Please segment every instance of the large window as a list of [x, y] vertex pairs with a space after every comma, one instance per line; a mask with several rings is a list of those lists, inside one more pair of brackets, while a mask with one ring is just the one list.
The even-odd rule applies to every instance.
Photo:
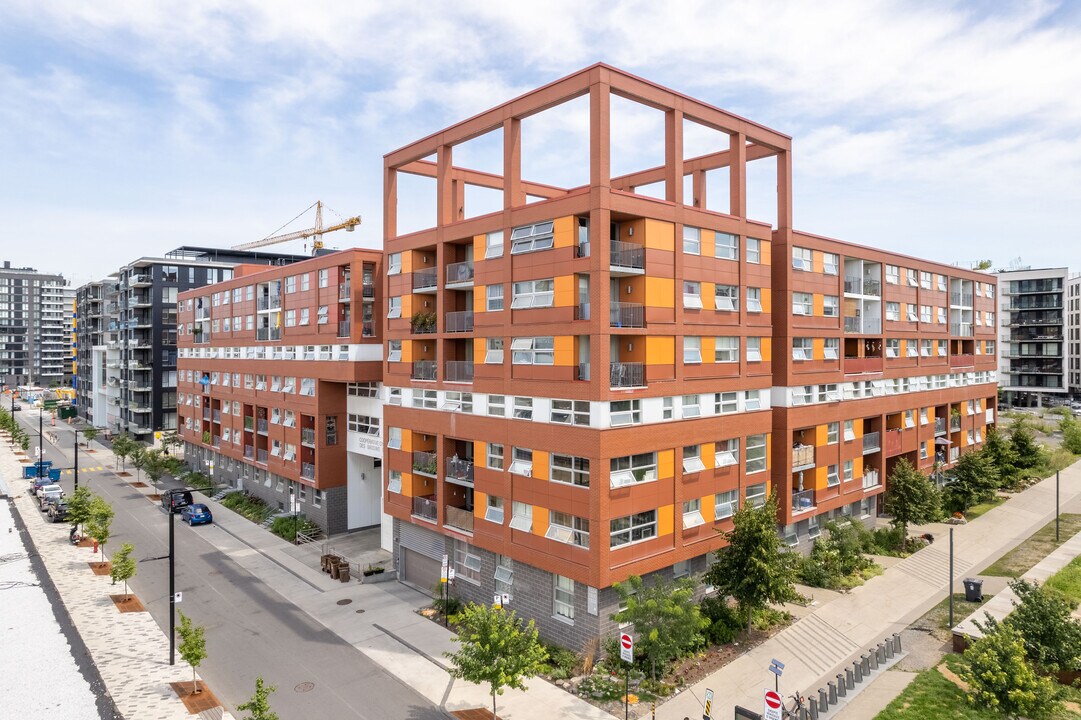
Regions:
[[636, 483], [656, 480], [658, 475], [657, 456], [655, 452], [650, 452], [610, 459], [610, 479], [612, 488], [625, 487]]
[[716, 442], [715, 444], [715, 467], [717, 468], [737, 465], [739, 454], [739, 438], [735, 438]]
[[687, 309], [701, 309], [703, 306], [701, 296], [701, 284], [696, 281], [683, 281], [683, 307]]
[[480, 557], [472, 552], [473, 548], [467, 543], [460, 540], [454, 540], [454, 564], [457, 578], [463, 579], [474, 584], [479, 584], [480, 580], [481, 561]]
[[552, 481], [584, 487], [589, 487], [589, 480], [590, 464], [587, 458], [552, 453], [551, 458], [551, 467], [550, 476]]
[[554, 575], [553, 614], [555, 617], [564, 619], [573, 623], [574, 617], [574, 591], [575, 585], [573, 579], [558, 575]]
[[532, 532], [532, 520], [533, 506], [523, 502], [512, 501], [512, 518], [510, 524], [510, 528], [524, 532]]
[[590, 401], [578, 400], [566, 400], [552, 399], [551, 422], [560, 424], [589, 426], [590, 422]]
[[486, 310], [489, 312], [503, 311], [504, 307], [504, 286], [500, 284], [487, 285], [485, 289], [486, 295]]
[[504, 448], [503, 444], [487, 443], [486, 464], [488, 468], [499, 470], [504, 470]]
[[550, 539], [584, 548], [589, 548], [589, 520], [565, 513], [549, 510], [549, 525], [545, 536]]
[[737, 260], [739, 255], [738, 244], [739, 246], [738, 236], [732, 234], [720, 232], [715, 232], [715, 257], [722, 259]]
[[755, 264], [760, 264], [761, 260], [761, 241], [754, 238], [746, 238], [746, 259], [748, 263]]
[[531, 449], [515, 447], [513, 450], [513, 460], [509, 469], [513, 473], [529, 477], [532, 475], [532, 464], [533, 454]]
[[766, 453], [766, 434], [747, 436], [746, 447], [746, 473], [750, 474], [765, 471], [767, 466]]
[[811, 249], [793, 246], [792, 251], [792, 268], [805, 271], [811, 271], [813, 268], [812, 253]]
[[610, 520], [610, 547], [613, 548], [652, 538], [657, 536], [657, 510], [645, 511], [624, 517]]
[[545, 279], [515, 282], [513, 288], [512, 309], [521, 309], [551, 307], [554, 299], [554, 280], [550, 279]]
[[487, 337], [486, 344], [485, 364], [502, 364], [504, 360], [504, 341], [502, 337]]
[[746, 340], [746, 360], [749, 362], [758, 362], [762, 361], [761, 346], [761, 338], [757, 337], [748, 337]]
[[797, 337], [792, 339], [792, 356], [793, 360], [804, 361], [813, 359], [813, 338], [801, 338]]
[[738, 392], [723, 392], [721, 393], [715, 393], [714, 399], [715, 401], [715, 414], [726, 414], [738, 412]]
[[747, 296], [747, 312], [763, 312], [763, 306], [761, 300], [761, 288], [748, 287], [746, 292]]
[[503, 231], [495, 231], [487, 234], [486, 239], [485, 259], [502, 257], [504, 248], [503, 243]]
[[717, 311], [738, 311], [739, 307], [739, 286], [735, 285], [725, 285], [719, 284], [715, 286], [715, 307]]
[[701, 231], [698, 227], [684, 226], [683, 231], [683, 249], [684, 253], [698, 255], [701, 253]]
[[641, 415], [640, 400], [610, 401], [610, 413], [611, 425], [614, 427], [637, 424], [641, 422]]
[[511, 235], [511, 254], [517, 254], [549, 249], [553, 247], [554, 237], [553, 233], [554, 224], [551, 220], [531, 225], [514, 228]]
[[793, 292], [792, 297], [792, 314], [799, 315], [809, 316], [813, 314], [813, 296], [811, 293], [799, 292]]
[[683, 461], [682, 459], [683, 472], [686, 474], [701, 472], [706, 468], [701, 458], [701, 445], [691, 445], [683, 447]]
[[487, 500], [484, 519], [489, 522], [501, 525], [504, 523], [505, 515], [505, 503], [503, 498], [488, 495]]
[[823, 298], [823, 315], [827, 317], [837, 317], [839, 313], [839, 300], [838, 296], [825, 295]]
[[752, 507], [759, 507], [765, 504], [766, 498], [766, 482], [746, 486], [745, 499], [746, 504]]
[[694, 336], [684, 336], [683, 360], [685, 364], [700, 364], [702, 361], [701, 346], [701, 338]]
[[717, 337], [715, 341], [715, 362], [720, 363], [739, 363], [739, 337], [731, 336], [733, 337]]
[[824, 272], [828, 275], [837, 275], [839, 270], [839, 257], [837, 254], [829, 253], [823, 253]]
[[731, 517], [738, 508], [738, 503], [739, 499], [737, 490], [731, 490], [715, 494], [715, 501], [714, 516], [717, 521]]
[[512, 339], [512, 363], [518, 365], [554, 365], [554, 337], [521, 337]]

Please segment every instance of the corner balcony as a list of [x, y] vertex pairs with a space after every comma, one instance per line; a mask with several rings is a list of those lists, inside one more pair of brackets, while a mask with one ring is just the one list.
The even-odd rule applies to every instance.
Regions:
[[816, 463], [815, 458], [815, 450], [814, 446], [808, 445], [800, 445], [792, 448], [792, 471], [797, 472], [815, 468]]
[[616, 302], [612, 302], [610, 308], [610, 326], [614, 328], [645, 328], [644, 313], [644, 305], [638, 303]]
[[445, 507], [444, 522], [444, 526], [458, 530], [467, 533], [472, 534], [474, 525], [474, 516], [472, 512], [466, 509], [448, 505]]
[[809, 511], [815, 508], [815, 489], [811, 489], [791, 493], [791, 507], [793, 514]]
[[622, 388], [645, 387], [644, 372], [644, 363], [634, 363], [616, 362], [610, 364], [610, 387], [615, 388]]
[[612, 276], [643, 275], [644, 271], [645, 247], [638, 244], [613, 240], [610, 244], [610, 272]]

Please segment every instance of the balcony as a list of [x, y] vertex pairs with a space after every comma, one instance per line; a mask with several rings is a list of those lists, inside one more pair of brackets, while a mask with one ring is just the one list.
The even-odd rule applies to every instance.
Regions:
[[453, 528], [471, 534], [473, 531], [474, 515], [471, 511], [464, 509], [448, 505], [445, 506], [444, 523], [446, 527]]
[[792, 493], [792, 503], [791, 507], [793, 513], [801, 513], [815, 508], [815, 489], [810, 489]]
[[465, 311], [447, 312], [445, 319], [445, 332], [450, 333], [473, 332], [474, 328], [474, 313], [470, 310]]
[[362, 322], [362, 337], [374, 337], [374, 322], [370, 321]]
[[447, 361], [445, 367], [445, 374], [444, 381], [449, 382], [472, 383], [474, 379], [474, 363], [471, 359], [464, 361]]
[[969, 323], [950, 323], [950, 333], [952, 336], [965, 337], [969, 337], [973, 335], [973, 326]]
[[644, 246], [633, 243], [612, 240], [610, 246], [610, 271], [617, 275], [631, 275], [644, 273]]
[[590, 381], [590, 363], [579, 363], [576, 367], [576, 372], [575, 379], [581, 381]]
[[852, 334], [870, 334], [874, 335], [881, 334], [881, 320], [877, 318], [869, 318], [846, 316], [844, 319], [844, 332]]
[[351, 302], [351, 283], [344, 283], [339, 285], [339, 292], [338, 297], [341, 302]]
[[213, 435], [212, 438], [212, 445], [215, 447], [220, 447], [221, 443], [221, 436], [219, 435]]
[[254, 428], [254, 417], [250, 416], [245, 416], [243, 422], [245, 430], [250, 431]]
[[415, 473], [432, 477], [436, 477], [438, 465], [436, 453], [423, 451], [413, 451], [412, 468]]
[[315, 467], [314, 463], [301, 462], [301, 477], [306, 479], [313, 480], [315, 479]]
[[256, 450], [257, 456], [256, 461], [262, 464], [266, 464], [268, 459], [268, 450], [261, 448]]
[[845, 294], [877, 297], [881, 297], [881, 285], [880, 281], [872, 279], [864, 279], [849, 276], [844, 279], [844, 290]]
[[461, 287], [472, 287], [474, 279], [474, 265], [473, 261], [465, 261], [448, 264], [446, 268], [446, 287], [451, 289]]
[[221, 423], [221, 410], [213, 410], [212, 413], [213, 418], [213, 422], [217, 423]]
[[139, 275], [130, 276], [128, 284], [133, 286], [146, 285], [150, 285], [153, 281], [151, 275], [147, 274], [139, 274]]
[[257, 429], [258, 433], [263, 434], [268, 434], [268, 420], [265, 418], [258, 418], [257, 421]]
[[795, 472], [815, 468], [815, 450], [814, 446], [808, 445], [798, 445], [792, 449], [792, 471]]
[[436, 523], [437, 513], [437, 506], [434, 501], [426, 497], [413, 497], [412, 516], [432, 523]]
[[632, 363], [616, 362], [610, 364], [610, 387], [617, 388], [645, 387], [644, 374], [644, 363]]
[[339, 321], [338, 326], [338, 337], [349, 337], [351, 333], [351, 321], [347, 319]]
[[970, 293], [966, 293], [952, 292], [950, 295], [950, 302], [952, 306], [967, 307], [971, 307], [973, 302], [973, 295]]
[[301, 444], [310, 447], [315, 447], [316, 441], [314, 428], [301, 428]]
[[959, 432], [961, 429], [961, 420], [960, 416], [952, 416], [950, 419], [950, 432]]
[[281, 309], [281, 295], [265, 295], [258, 298], [258, 310], [263, 311]]
[[411, 378], [415, 380], [428, 381], [435, 381], [437, 377], [437, 363], [434, 361], [414, 361], [412, 364], [412, 371]]
[[375, 295], [375, 287], [373, 283], [364, 283], [362, 287], [362, 296], [365, 300], [369, 300], [374, 299]]
[[644, 305], [638, 303], [612, 302], [610, 308], [610, 326], [616, 328], [645, 328], [644, 313]]
[[446, 458], [446, 466], [445, 477], [448, 481], [472, 487], [474, 482], [474, 466], [473, 462], [455, 457]]
[[435, 292], [438, 285], [438, 274], [435, 268], [424, 270], [417, 270], [412, 273], [412, 284], [414, 292]]
[[974, 355], [969, 354], [950, 355], [949, 363], [951, 368], [968, 367], [974, 366]]
[[204, 408], [202, 412], [202, 419], [205, 421], [209, 421], [211, 416], [209, 408]]
[[884, 437], [883, 446], [884, 453], [886, 457], [892, 457], [902, 453], [902, 431], [899, 429], [886, 430]]
[[273, 341], [280, 340], [281, 336], [281, 329], [279, 328], [262, 327], [257, 329], [257, 340], [262, 341]]
[[844, 360], [844, 374], [879, 373], [883, 372], [883, 358], [879, 357], [848, 357], [846, 356]]
[[575, 311], [574, 320], [590, 320], [590, 303], [580, 303], [575, 306]]
[[863, 454], [869, 454], [877, 452], [881, 449], [881, 437], [880, 432], [875, 432], [865, 433], [863, 437]]
[[936, 417], [934, 423], [934, 432], [935, 436], [943, 436], [947, 434], [946, 425], [946, 418], [940, 417]]
[[879, 473], [877, 470], [865, 470], [865, 471], [862, 481], [862, 488], [866, 490], [875, 488], [881, 485], [881, 481]]
[[244, 459], [254, 459], [255, 451], [254, 446], [248, 445], [244, 445]]

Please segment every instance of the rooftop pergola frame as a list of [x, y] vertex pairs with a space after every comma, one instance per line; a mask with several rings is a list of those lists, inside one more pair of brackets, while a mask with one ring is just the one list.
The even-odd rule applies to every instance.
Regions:
[[[791, 138], [785, 135], [695, 99], [604, 64], [598, 63], [417, 141], [384, 156], [384, 239], [397, 237], [397, 177], [401, 173], [436, 179], [436, 229], [464, 219], [465, 187], [470, 186], [503, 191], [503, 211], [526, 205], [529, 197], [551, 200], [596, 189], [632, 193], [638, 188], [664, 181], [666, 202], [683, 204], [684, 178], [692, 177], [693, 207], [706, 209], [706, 172], [728, 167], [729, 215], [745, 219], [747, 200], [747, 163], [771, 157], [776, 158], [777, 198], [777, 228], [791, 230]], [[588, 94], [589, 100], [589, 184], [569, 189], [522, 179], [522, 120]], [[664, 113], [664, 164], [612, 178], [611, 174], [611, 98], [613, 94]], [[503, 175], [454, 166], [453, 148], [501, 128], [503, 132]], [[683, 129], [685, 119], [729, 136], [728, 149], [692, 158], [684, 158]]]

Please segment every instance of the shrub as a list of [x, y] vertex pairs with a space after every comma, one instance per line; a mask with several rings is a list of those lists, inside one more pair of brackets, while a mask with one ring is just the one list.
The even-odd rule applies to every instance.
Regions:
[[711, 622], [704, 632], [709, 643], [716, 646], [733, 642], [744, 626], [737, 609], [731, 606], [726, 599], [716, 596], [710, 596], [703, 599], [700, 605], [700, 613]]
[[545, 644], [548, 657], [545, 672], [551, 679], [565, 679], [572, 676], [578, 663], [578, 658], [576, 654], [564, 648], [554, 645]]
[[762, 632], [767, 632], [771, 629], [778, 626], [786, 625], [791, 622], [792, 618], [791, 614], [786, 611], [778, 610], [770, 607], [756, 609], [752, 614], [752, 624], [753, 628]]
[[264, 501], [250, 494], [237, 492], [228, 494], [221, 500], [221, 504], [254, 522], [261, 523], [271, 514], [272, 510]]
[[433, 606], [437, 611], [447, 617], [459, 615], [464, 607], [463, 601], [459, 598], [449, 593], [449, 587], [444, 588], [442, 583], [436, 583], [432, 588]]
[[296, 532], [307, 535], [314, 535], [320, 531], [319, 526], [303, 516], [282, 516], [274, 519], [270, 526], [271, 532], [284, 539], [291, 541], [295, 538], [294, 529], [294, 522], [296, 527]]
[[1038, 676], [1026, 659], [1024, 641], [1020, 633], [1008, 624], [1001, 623], [983, 628], [989, 631], [966, 651], [958, 674], [968, 685], [967, 700], [975, 707], [986, 708], [1010, 716], [1023, 715], [1033, 719], [1048, 717], [1058, 706], [1055, 688], [1050, 678]]

